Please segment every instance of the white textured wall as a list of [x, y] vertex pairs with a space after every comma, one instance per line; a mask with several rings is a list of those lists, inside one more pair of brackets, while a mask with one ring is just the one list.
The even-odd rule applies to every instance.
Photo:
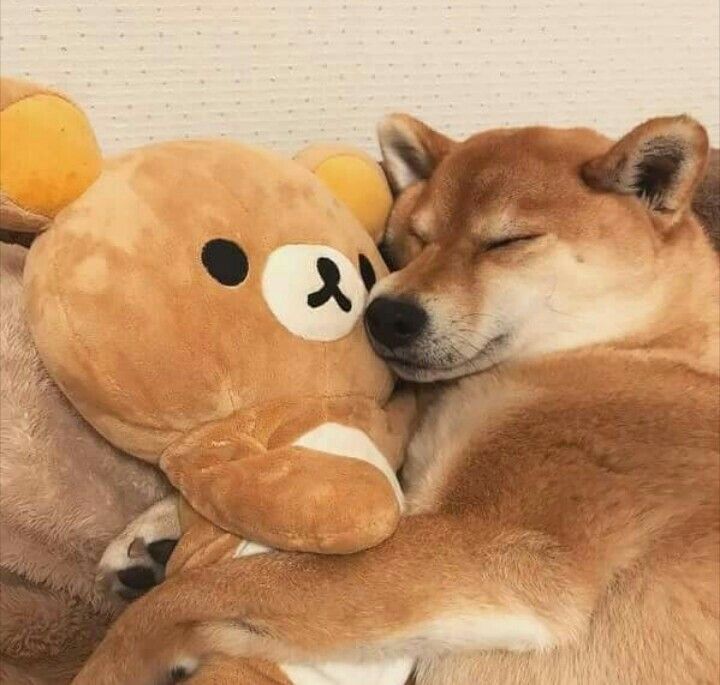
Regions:
[[374, 123], [385, 111], [407, 110], [460, 137], [483, 127], [544, 122], [561, 125], [587, 124], [616, 135], [650, 115], [688, 111], [708, 125], [714, 144], [718, 144], [720, 83], [718, 0], [411, 0], [337, 1], [323, 0], [164, 0], [1, 0], [1, 73], [23, 76], [65, 89], [87, 107], [107, 153], [157, 139], [190, 136], [227, 135], [290, 152], [311, 140], [344, 140], [374, 149]]

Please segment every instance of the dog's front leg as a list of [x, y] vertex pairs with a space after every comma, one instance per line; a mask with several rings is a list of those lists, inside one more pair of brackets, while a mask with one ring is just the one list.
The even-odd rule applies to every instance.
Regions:
[[214, 653], [268, 657], [277, 661], [372, 660], [405, 655], [427, 655], [449, 651], [491, 649], [526, 650], [543, 649], [573, 638], [585, 627], [599, 588], [598, 576], [587, 568], [590, 557], [565, 547], [547, 534], [502, 527], [482, 519], [464, 516], [421, 515], [404, 518], [395, 536], [378, 547], [351, 556], [323, 556], [271, 553], [178, 574], [130, 607], [113, 628], [76, 683], [151, 685], [177, 670], [201, 668], [204, 659]]

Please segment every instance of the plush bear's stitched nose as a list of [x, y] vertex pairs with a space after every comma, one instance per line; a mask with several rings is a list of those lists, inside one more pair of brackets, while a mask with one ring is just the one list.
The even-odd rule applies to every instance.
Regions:
[[418, 305], [406, 299], [379, 297], [371, 302], [365, 313], [365, 323], [370, 335], [379, 343], [388, 348], [393, 349], [409, 345], [419, 336], [427, 324], [428, 318], [426, 311]]
[[316, 268], [323, 282], [323, 286], [318, 290], [308, 295], [307, 299], [308, 305], [312, 308], [316, 308], [325, 304], [332, 297], [343, 312], [349, 312], [352, 307], [352, 303], [345, 295], [339, 287], [341, 276], [339, 268], [331, 259], [324, 257], [320, 257], [316, 263]]

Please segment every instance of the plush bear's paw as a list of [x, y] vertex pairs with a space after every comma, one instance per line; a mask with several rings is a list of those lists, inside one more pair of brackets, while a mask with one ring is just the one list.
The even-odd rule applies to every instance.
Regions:
[[129, 524], [107, 547], [98, 566], [97, 581], [106, 593], [126, 601], [134, 600], [164, 580], [166, 564], [180, 536], [180, 526], [178, 516], [178, 501], [176, 496], [170, 496], [157, 503]]

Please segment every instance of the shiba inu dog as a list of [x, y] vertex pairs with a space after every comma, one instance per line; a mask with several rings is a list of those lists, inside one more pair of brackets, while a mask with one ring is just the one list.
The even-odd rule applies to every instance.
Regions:
[[385, 251], [400, 269], [373, 288], [365, 322], [376, 350], [404, 379], [427, 384], [427, 399], [403, 469], [408, 513], [392, 538], [376, 548], [343, 558], [272, 553], [224, 563], [173, 577], [128, 608], [99, 650], [100, 659], [113, 655], [114, 671], [99, 673], [88, 663], [82, 682], [144, 684], [179, 671], [203, 683], [203, 663], [216, 652], [301, 661], [414, 657], [417, 685], [493, 683], [709, 683], [718, 681], [720, 593], [718, 384], [719, 326], [718, 259], [691, 210], [692, 197], [706, 165], [708, 142], [704, 128], [687, 116], [649, 120], [615, 142], [587, 129], [530, 128], [488, 131], [459, 144], [406, 115], [393, 115], [380, 124], [380, 139], [386, 166], [399, 194], [389, 225]]

